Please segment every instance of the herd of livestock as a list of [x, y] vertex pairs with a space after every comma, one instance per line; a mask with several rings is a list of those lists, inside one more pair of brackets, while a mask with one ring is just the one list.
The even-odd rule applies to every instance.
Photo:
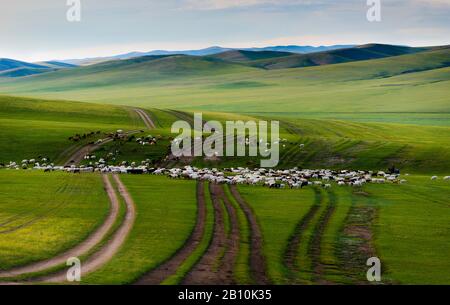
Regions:
[[[285, 170], [279, 169], [267, 169], [263, 168], [255, 169], [244, 168], [240, 167], [236, 168], [226, 168], [221, 170], [214, 168], [199, 168], [188, 166], [180, 168], [152, 168], [146, 160], [139, 165], [133, 162], [128, 165], [125, 163], [119, 166], [109, 166], [102, 159], [93, 166], [87, 165], [62, 167], [51, 164], [46, 164], [47, 159], [42, 159], [40, 163], [35, 160], [24, 160], [21, 166], [12, 161], [3, 167], [10, 169], [30, 169], [30, 164], [32, 164], [32, 169], [39, 170], [43, 170], [47, 172], [54, 171], [62, 171], [73, 173], [93, 172], [123, 174], [142, 174], [165, 175], [173, 179], [185, 179], [209, 181], [214, 183], [225, 184], [237, 184], [260, 185], [266, 186], [272, 188], [302, 188], [309, 185], [315, 185], [330, 188], [333, 182], [340, 186], [348, 185], [353, 186], [361, 186], [367, 183], [393, 183], [402, 184], [408, 182], [402, 177], [401, 179], [399, 170], [392, 168], [386, 171], [339, 170], [319, 169], [315, 170], [294, 168]], [[450, 176], [445, 176], [443, 180], [450, 180]], [[440, 178], [433, 175], [432, 180], [436, 180]], [[408, 173], [402, 176], [408, 176]]]

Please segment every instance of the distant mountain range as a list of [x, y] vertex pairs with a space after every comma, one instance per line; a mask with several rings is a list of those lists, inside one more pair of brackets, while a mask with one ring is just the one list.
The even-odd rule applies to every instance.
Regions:
[[[120, 76], [113, 82], [121, 82], [120, 77], [139, 80], [203, 74], [204, 75], [214, 75], [218, 73], [223, 73], [243, 71], [248, 71], [252, 69], [262, 69], [267, 70], [309, 67], [378, 59], [403, 55], [450, 48], [449, 46], [415, 48], [411, 47], [380, 44], [368, 44], [354, 47], [340, 48], [333, 46], [331, 50], [309, 53], [299, 53], [269, 50], [271, 48], [276, 48], [284, 50], [292, 48], [298, 50], [303, 47], [290, 46], [245, 50], [225, 49], [217, 47], [194, 51], [185, 51], [192, 54], [181, 54], [164, 51], [153, 51], [150, 55], [146, 53], [132, 53], [105, 59], [90, 59], [90, 64], [85, 64], [78, 66], [70, 63], [58, 61], [51, 61], [35, 63], [28, 63], [11, 59], [0, 59], [0, 78], [18, 78], [40, 74], [44, 74], [33, 78], [63, 79], [84, 76], [94, 76], [106, 82], [113, 76]], [[223, 52], [216, 53], [219, 49]]]
[[215, 46], [203, 49], [195, 50], [170, 51], [162, 50], [156, 50], [148, 52], [133, 52], [107, 57], [98, 57], [79, 59], [70, 59], [58, 60], [58, 62], [79, 65], [88, 65], [111, 60], [128, 59], [145, 56], [168, 55], [179, 55], [202, 56], [212, 55], [234, 50], [238, 50], [258, 52], [263, 51], [287, 52], [292, 53], [304, 54], [316, 52], [326, 51], [339, 49], [352, 47], [355, 45], [344, 45], [322, 46], [317, 47], [311, 46], [302, 46], [290, 45], [288, 46], [274, 46], [259, 48], [224, 48], [219, 46]]

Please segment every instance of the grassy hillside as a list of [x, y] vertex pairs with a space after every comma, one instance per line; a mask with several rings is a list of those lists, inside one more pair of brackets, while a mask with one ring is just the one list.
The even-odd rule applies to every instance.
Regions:
[[21, 68], [32, 68], [39, 69], [46, 68], [46, 66], [19, 61], [11, 59], [1, 58], [0, 59], [0, 71], [4, 71], [12, 69]]
[[55, 92], [73, 90], [89, 90], [107, 87], [134, 84], [142, 84], [148, 82], [156, 82], [162, 79], [173, 79], [178, 80], [185, 77], [201, 77], [234, 73], [238, 74], [243, 72], [255, 70], [253, 68], [245, 67], [240, 65], [228, 63], [215, 59], [181, 55], [171, 55], [163, 56], [148, 56], [124, 60], [109, 61], [90, 66], [61, 70], [54, 73], [42, 75], [27, 79], [21, 80], [21, 84], [37, 93], [40, 91], [48, 91]]
[[54, 69], [46, 68], [33, 68], [19, 67], [21, 68], [10, 69], [5, 71], [1, 71], [0, 73], [0, 77], [7, 78], [11, 78], [22, 77], [39, 74], [48, 72], [55, 71]]
[[209, 56], [209, 58], [222, 59], [220, 60], [235, 62], [245, 62], [259, 60], [276, 58], [289, 56], [294, 54], [288, 52], [270, 51], [261, 51], [253, 52], [255, 51], [235, 50], [225, 52]]
[[250, 65], [267, 69], [278, 69], [303, 67], [334, 64], [357, 61], [383, 58], [387, 57], [396, 56], [426, 51], [426, 48], [415, 48], [399, 46], [376, 44], [369, 44], [356, 47], [306, 54], [297, 54], [278, 58], [270, 57], [253, 61], [249, 63]]
[[[52, 101], [0, 96], [0, 127], [2, 131], [0, 135], [0, 163], [12, 161], [19, 162], [24, 159], [47, 157], [54, 161], [65, 149], [78, 144], [67, 139], [70, 137], [79, 134], [101, 131], [102, 132], [109, 132], [119, 129], [133, 129], [141, 126], [141, 121], [133, 119], [129, 111], [123, 107], [63, 101]], [[96, 136], [101, 138], [101, 134]]]
[[[394, 165], [401, 169], [403, 173], [424, 173], [448, 175], [450, 171], [450, 149], [449, 126], [433, 126], [387, 123], [366, 123], [327, 119], [317, 119], [280, 116], [247, 116], [223, 113], [205, 113], [204, 119], [209, 120], [213, 119], [223, 122], [227, 120], [280, 120], [280, 137], [287, 140], [280, 144], [280, 168], [309, 168], [358, 169], [375, 170], [386, 169]], [[235, 166], [252, 167], [259, 167], [259, 158], [251, 157], [223, 157], [218, 160], [210, 160], [200, 157], [185, 163], [181, 161], [173, 165], [194, 165], [200, 167], [231, 167]], [[299, 146], [304, 143], [304, 147]]]
[[4, 78], [19, 77], [27, 76], [37, 74], [54, 71], [56, 67], [55, 66], [51, 66], [44, 64], [36, 64], [19, 61], [10, 59], [0, 58], [0, 78]]

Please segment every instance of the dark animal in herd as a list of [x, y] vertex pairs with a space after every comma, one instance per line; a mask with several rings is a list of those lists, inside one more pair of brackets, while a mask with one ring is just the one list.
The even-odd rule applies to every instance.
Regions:
[[97, 131], [95, 132], [91, 131], [93, 132], [81, 134], [77, 134], [68, 138], [68, 140], [76, 142], [80, 141], [80, 140], [88, 138], [101, 133], [101, 131]]

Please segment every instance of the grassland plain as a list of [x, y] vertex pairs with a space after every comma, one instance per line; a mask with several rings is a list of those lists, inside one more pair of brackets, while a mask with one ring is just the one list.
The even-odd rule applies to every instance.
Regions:
[[197, 247], [191, 254], [180, 266], [175, 274], [167, 278], [167, 279], [161, 283], [165, 285], [170, 285], [179, 284], [185, 277], [206, 252], [211, 242], [213, 236], [214, 216], [214, 212], [211, 200], [211, 196], [209, 190], [209, 184], [205, 182], [204, 187], [204, 193], [206, 208], [206, 220], [204, 234], [202, 238], [199, 242]]
[[[338, 283], [360, 283], [364, 278], [366, 269], [359, 270], [358, 274], [353, 278], [340, 267], [342, 257], [338, 255], [339, 239], [353, 200], [361, 201], [363, 197], [366, 203], [360, 203], [364, 207], [374, 207], [378, 209], [373, 226], [373, 236], [371, 242], [382, 262], [384, 283], [418, 284], [450, 284], [448, 260], [446, 256], [449, 251], [450, 226], [447, 221], [450, 215], [449, 203], [450, 185], [447, 181], [430, 181], [428, 176], [413, 176], [407, 177], [408, 185], [368, 185], [359, 190], [347, 187], [335, 188], [333, 197], [335, 208], [318, 239], [320, 243], [320, 256], [315, 258], [311, 249], [311, 242], [314, 241], [317, 227], [329, 199], [322, 198], [319, 210], [311, 220], [310, 225], [304, 228], [298, 254], [299, 273], [295, 276], [300, 283], [312, 283], [317, 275], [311, 265], [315, 260], [324, 266], [321, 275], [327, 282]], [[239, 186], [240, 191], [252, 207], [261, 225], [264, 238], [264, 248], [269, 267], [269, 274], [275, 283], [286, 283], [293, 280], [283, 263], [283, 254], [290, 236], [293, 234], [296, 223], [303, 217], [314, 202], [314, 195], [311, 189], [299, 190], [275, 190], [263, 189], [246, 186]], [[366, 268], [363, 264], [358, 267]]]
[[393, 185], [382, 186], [378, 185], [368, 185], [365, 189], [373, 199], [371, 204], [379, 206], [379, 214], [376, 224], [376, 237], [375, 242], [385, 267], [385, 275], [389, 281], [412, 284], [450, 284], [450, 263], [447, 255], [450, 251], [450, 225], [448, 221], [450, 214], [450, 182], [441, 180], [433, 181], [427, 176], [412, 176], [407, 178], [409, 183], [400, 187]]
[[171, 180], [163, 176], [121, 176], [122, 180], [128, 189], [136, 204], [137, 216], [135, 224], [129, 236], [119, 252], [110, 262], [97, 271], [82, 279], [84, 284], [126, 284], [134, 282], [142, 275], [160, 264], [172, 256], [186, 241], [195, 224], [196, 206], [195, 181]]
[[0, 268], [4, 270], [52, 257], [78, 244], [83, 240], [102, 223], [108, 212], [108, 199], [106, 195], [99, 175], [85, 175], [77, 177], [61, 173], [56, 173], [49, 175], [41, 172], [2, 170], [0, 174], [1, 185], [0, 198]]
[[238, 189], [245, 199], [252, 207], [261, 227], [264, 243], [264, 248], [263, 252], [267, 260], [268, 274], [272, 282], [278, 284], [285, 284], [289, 282], [288, 271], [283, 264], [283, 258], [284, 252], [287, 242], [294, 230], [298, 220], [306, 214], [308, 210], [314, 202], [314, 192], [310, 189], [303, 191], [281, 190], [272, 190], [256, 187], [242, 186]]

